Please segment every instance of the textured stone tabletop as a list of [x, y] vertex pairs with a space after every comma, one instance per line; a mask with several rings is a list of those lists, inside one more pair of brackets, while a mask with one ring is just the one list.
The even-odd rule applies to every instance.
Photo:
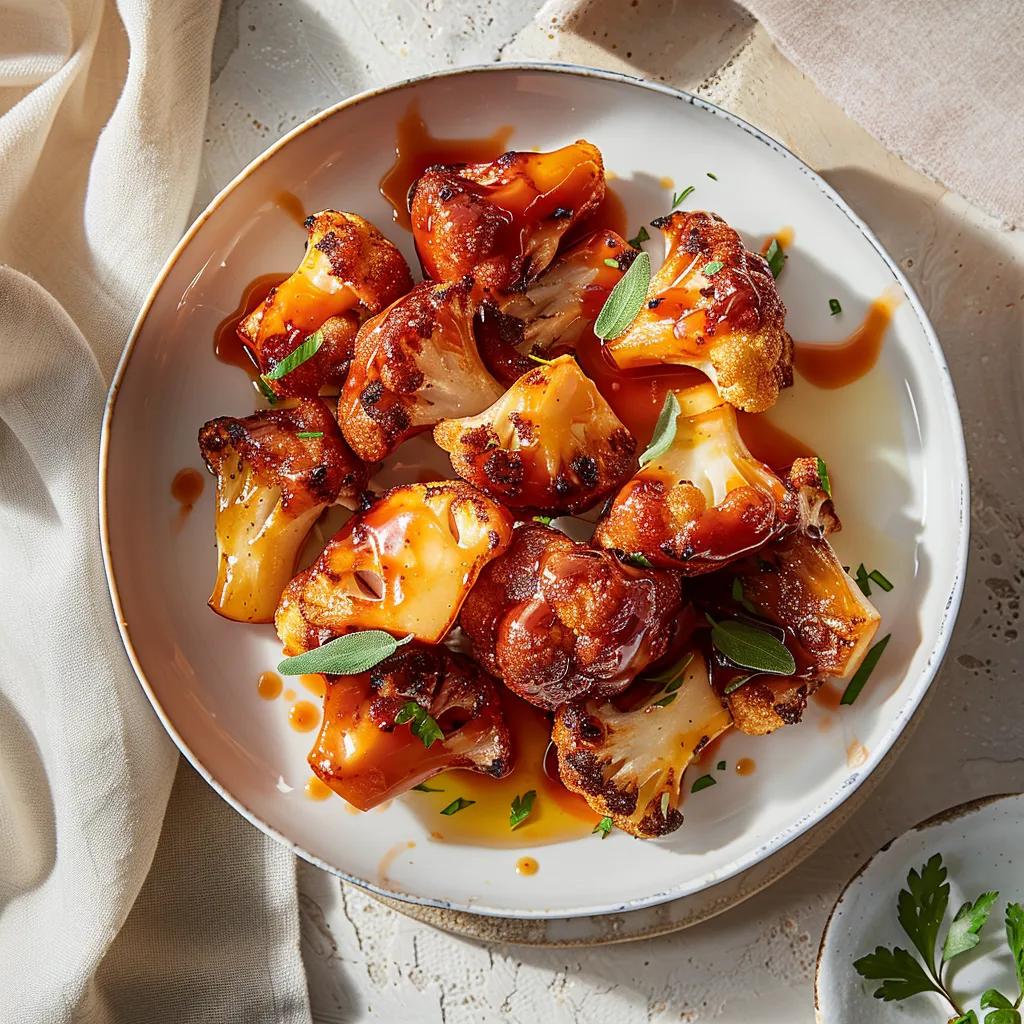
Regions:
[[563, 60], [619, 69], [695, 91], [763, 128], [820, 171], [866, 221], [908, 274], [936, 326], [958, 389], [971, 464], [973, 498], [971, 559], [965, 598], [949, 653], [913, 736], [883, 782], [843, 828], [780, 883], [710, 922], [662, 939], [588, 949], [515, 948], [473, 943], [410, 920], [303, 863], [300, 868], [303, 946], [316, 1022], [434, 1022], [721, 1022], [725, 1024], [808, 1024], [813, 1021], [812, 986], [817, 946], [827, 913], [845, 880], [882, 843], [933, 812], [976, 796], [1024, 789], [1020, 622], [1024, 512], [1022, 384], [1024, 380], [1024, 247], [1019, 232], [1009, 232], [912, 170], [847, 118], [784, 58], [749, 18], [724, 0], [580, 0], [472, 2], [468, 0], [224, 0], [214, 57], [211, 107], [197, 209], [269, 143], [319, 109], [362, 89], [445, 67], [498, 60]]

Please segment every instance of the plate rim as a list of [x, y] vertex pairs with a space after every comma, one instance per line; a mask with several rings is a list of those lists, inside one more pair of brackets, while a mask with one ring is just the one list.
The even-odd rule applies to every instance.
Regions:
[[[188, 227], [163, 264], [144, 299], [117, 364], [105, 402], [101, 427], [98, 474], [98, 527], [106, 582], [121, 641], [138, 681], [167, 734], [204, 781], [250, 823], [312, 865], [379, 895], [444, 910], [460, 910], [484, 916], [530, 919], [584, 917], [646, 908], [695, 894], [743, 872], [821, 823], [850, 797], [876, 769], [898, 739], [931, 686], [946, 654], [963, 596], [970, 533], [968, 468], [965, 438], [953, 381], [937, 335], [914, 289], [872, 231], [837, 192], [818, 173], [777, 140], [740, 117], [689, 92], [623, 72], [564, 62], [525, 61], [466, 65], [426, 73], [356, 93], [316, 113], [286, 133], [247, 164], [216, 195]], [[308, 851], [263, 820], [215, 778], [194, 753], [163, 708], [146, 675], [132, 641], [114, 573], [109, 531], [108, 480], [112, 425], [117, 398], [137, 342], [155, 300], [170, 273], [197, 233], [235, 188], [292, 140], [342, 111], [384, 94], [409, 90], [426, 81], [478, 74], [499, 75], [525, 73], [553, 74], [582, 79], [595, 78], [661, 94], [690, 104], [739, 128], [786, 159], [803, 174], [840, 210], [878, 254], [918, 319], [939, 376], [943, 404], [954, 435], [953, 462], [958, 473], [958, 528], [953, 586], [943, 610], [934, 641], [914, 687], [873, 750], [870, 769], [857, 774], [801, 818], [746, 854], [686, 885], [607, 905], [556, 910], [489, 907], [407, 893], [353, 876]]]
[[824, 1022], [821, 1006], [821, 990], [822, 968], [826, 947], [839, 911], [851, 888], [871, 867], [879, 857], [885, 854], [894, 846], [912, 835], [947, 825], [983, 811], [994, 805], [1013, 800], [1024, 798], [1024, 792], [1008, 791], [972, 798], [937, 812], [916, 823], [888, 840], [866, 859], [843, 886], [829, 913], [824, 926], [815, 962], [814, 995], [814, 1008], [817, 1022]]

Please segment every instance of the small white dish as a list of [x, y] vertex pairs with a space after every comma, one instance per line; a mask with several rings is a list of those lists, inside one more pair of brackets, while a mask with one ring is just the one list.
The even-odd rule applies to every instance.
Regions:
[[[701, 892], [758, 864], [819, 824], [863, 783], [903, 731], [925, 693], [945, 651], [960, 599], [968, 535], [966, 458], [954, 392], [934, 331], [898, 268], [838, 194], [784, 148], [741, 120], [694, 97], [622, 75], [572, 67], [496, 65], [441, 74], [348, 99], [294, 130], [238, 176], [188, 231], [154, 284], [124, 353], [111, 391], [104, 425], [100, 476], [101, 530], [113, 603], [135, 671], [169, 733], [204, 778], [249, 820], [315, 864], [385, 895], [436, 906], [511, 917], [559, 918], [634, 910]], [[354, 210], [376, 222], [415, 264], [410, 235], [395, 226], [377, 185], [394, 157], [396, 125], [414, 99], [433, 134], [453, 138], [487, 135], [504, 123], [513, 126], [509, 147], [550, 149], [584, 136], [599, 146], [635, 227], [668, 210], [673, 187], [697, 186], [687, 205], [714, 208], [739, 230], [753, 249], [786, 226], [795, 233], [780, 286], [795, 338], [835, 342], [854, 328], [871, 302], [887, 291], [900, 297], [878, 364], [860, 381], [839, 391], [819, 391], [800, 379], [771, 412], [769, 419], [817, 447], [830, 466], [845, 527], [835, 543], [844, 562], [870, 561], [897, 584], [877, 601], [892, 642], [857, 704], [838, 713], [814, 702], [801, 725], [762, 739], [730, 735], [718, 755], [731, 765], [743, 756], [757, 759], [754, 776], [723, 775], [716, 789], [687, 799], [685, 827], [665, 841], [639, 842], [621, 834], [520, 850], [462, 846], [432, 841], [430, 826], [407, 799], [356, 817], [338, 799], [315, 803], [303, 796], [311, 734], [292, 731], [283, 702], [258, 699], [256, 678], [280, 659], [273, 629], [226, 622], [205, 606], [215, 569], [212, 483], [183, 520], [170, 493], [170, 481], [181, 467], [202, 468], [195, 437], [199, 425], [216, 415], [246, 415], [255, 405], [240, 372], [213, 359], [212, 333], [256, 276], [295, 267], [305, 240], [280, 192], [293, 192], [307, 212], [328, 207]], [[541, 869], [530, 877], [516, 874], [516, 859], [525, 852], [537, 857]], [[829, 316], [830, 297], [840, 298], [845, 315]]]
[[852, 963], [878, 946], [914, 949], [896, 919], [897, 895], [912, 868], [918, 870], [934, 853], [941, 853], [951, 889], [947, 914], [939, 933], [940, 949], [949, 923], [961, 904], [991, 890], [1000, 892], [978, 946], [950, 962], [950, 988], [964, 1010], [973, 1009], [984, 1019], [977, 1003], [985, 990], [994, 986], [1014, 1001], [1018, 990], [1012, 960], [1006, 946], [1003, 918], [1007, 902], [1024, 902], [1024, 795], [1002, 795], [971, 801], [938, 814], [900, 836], [877, 853], [848, 884], [840, 896], [825, 928], [818, 960], [814, 1001], [819, 1024], [935, 1024], [949, 1019], [951, 1011], [943, 997], [927, 992], [896, 1002], [884, 1002], [871, 996], [880, 983], [862, 979]]

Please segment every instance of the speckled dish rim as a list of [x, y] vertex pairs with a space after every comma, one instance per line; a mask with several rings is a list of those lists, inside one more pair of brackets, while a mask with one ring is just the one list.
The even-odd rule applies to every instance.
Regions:
[[893, 845], [911, 834], [922, 832], [957, 821], [1002, 801], [1020, 799], [1024, 793], [1007, 792], [972, 799], [934, 814], [889, 840], [865, 861], [844, 886], [836, 900], [826, 921], [816, 958], [814, 990], [814, 1008], [818, 1024], [826, 1024], [821, 1015], [820, 997], [821, 991], [822, 964], [826, 947], [839, 910], [852, 886], [865, 874], [878, 857], [890, 850]]
[[[594, 916], [646, 908], [696, 893], [745, 871], [820, 823], [858, 789], [892, 747], [931, 684], [946, 652], [962, 597], [969, 539], [969, 489], [966, 450], [954, 387], [942, 349], [920, 301], [908, 281], [870, 229], [828, 183], [787, 148], [741, 118], [690, 93], [624, 73], [567, 63], [520, 62], [465, 66], [422, 75], [354, 95], [322, 111], [291, 130], [248, 165], [216, 195], [179, 241], [152, 285], [133, 326], [110, 387], [102, 420], [98, 478], [100, 543], [111, 600], [125, 650], [143, 690], [168, 734], [201, 777], [248, 821], [310, 863], [378, 895], [445, 910], [458, 910], [485, 916], [532, 919]], [[866, 770], [856, 772], [815, 808], [752, 851], [680, 887], [623, 902], [557, 911], [490, 908], [401, 892], [352, 876], [312, 854], [265, 822], [224, 787], [199, 760], [164, 711], [144, 671], [129, 632], [113, 570], [109, 531], [107, 492], [111, 429], [118, 394], [138, 339], [156, 297], [173, 267], [205, 222], [237, 186], [291, 140], [342, 111], [383, 94], [415, 89], [423, 81], [479, 74], [497, 75], [538, 73], [605, 80], [658, 93], [688, 103], [739, 128], [787, 160], [845, 215], [875, 250], [917, 316], [940, 377], [944, 408], [957, 440], [949, 454], [959, 479], [959, 506], [955, 577], [928, 659], [914, 686], [890, 720], [889, 727], [872, 753]]]

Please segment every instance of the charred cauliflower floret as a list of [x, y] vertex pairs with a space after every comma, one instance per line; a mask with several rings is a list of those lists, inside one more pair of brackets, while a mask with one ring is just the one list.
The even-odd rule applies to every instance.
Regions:
[[[458, 768], [474, 770], [500, 779], [512, 768], [511, 744], [495, 683], [470, 660], [443, 647], [407, 646], [361, 676], [329, 677], [320, 732], [308, 757], [312, 772], [349, 803], [365, 811], [412, 788], [440, 772]], [[433, 719], [442, 735], [429, 736], [430, 746], [414, 732], [401, 713], [413, 702]]]
[[696, 754], [731, 725], [731, 717], [711, 686], [704, 658], [694, 650], [682, 673], [682, 681], [671, 700], [650, 700], [626, 711], [610, 700], [588, 699], [567, 704], [556, 713], [552, 736], [557, 750], [560, 779], [569, 789], [582, 795], [599, 815], [611, 817], [617, 827], [641, 838], [652, 838], [671, 833], [683, 823], [680, 807], [684, 772]]
[[479, 413], [497, 399], [504, 390], [483, 366], [474, 340], [472, 282], [467, 280], [443, 285], [422, 284], [363, 326], [356, 343], [356, 352], [339, 403], [338, 414], [345, 436], [355, 451], [369, 461], [378, 461], [390, 453], [405, 439], [430, 428], [443, 419]]
[[702, 370], [715, 384], [725, 401], [748, 412], [762, 412], [776, 402], [780, 389], [792, 384], [792, 341], [785, 329], [785, 310], [765, 258], [746, 250], [738, 234], [715, 214], [696, 212], [676, 212], [653, 223], [665, 233], [666, 260], [652, 280], [646, 305], [623, 334], [607, 343], [607, 351], [621, 369], [664, 364], [688, 365]]
[[[797, 669], [793, 676], [750, 675], [716, 654], [711, 672], [716, 686], [723, 694], [739, 730], [758, 736], [800, 721], [810, 695], [829, 677], [848, 677], [854, 673], [868, 651], [881, 619], [878, 613], [841, 566], [826, 536], [841, 527], [829, 502], [829, 513], [810, 528], [792, 533], [730, 566], [731, 572], [696, 579], [692, 589], [693, 597], [716, 616], [737, 615], [775, 630], [793, 655]], [[808, 486], [819, 481], [809, 466], [804, 468]]]
[[400, 251], [369, 222], [356, 214], [328, 210], [310, 216], [305, 223], [308, 233], [306, 253], [295, 272], [267, 295], [266, 299], [239, 325], [239, 332], [263, 373], [269, 373], [310, 334], [322, 329], [323, 343], [312, 358], [268, 385], [281, 396], [315, 396], [324, 385], [342, 386], [352, 356], [358, 327], [365, 317], [379, 312], [413, 287], [409, 269]]
[[479, 661], [522, 699], [548, 710], [585, 694], [612, 695], [621, 692], [639, 672], [666, 653], [674, 639], [683, 602], [680, 577], [671, 572], [635, 569], [602, 552], [573, 541], [560, 532], [531, 522], [517, 528], [507, 552], [485, 568], [462, 608], [460, 622]]
[[471, 273], [484, 288], [499, 292], [520, 289], [549, 265], [565, 232], [599, 205], [606, 191], [601, 152], [588, 142], [580, 141], [550, 153], [508, 152], [489, 164], [438, 165], [427, 169], [411, 188], [409, 201], [414, 239], [424, 272], [435, 281], [456, 281]]
[[734, 409], [720, 397], [711, 383], [673, 393], [679, 406], [671, 445], [653, 458], [622, 488], [596, 530], [593, 541], [604, 548], [641, 554], [655, 565], [676, 568], [690, 576], [714, 571], [797, 528], [823, 533], [834, 514], [831, 501], [820, 486], [814, 459], [797, 459], [785, 482], [750, 454], [739, 434]]
[[506, 549], [513, 529], [510, 515], [468, 484], [460, 481], [395, 486], [368, 509], [349, 520], [329, 543], [315, 563], [299, 575], [285, 588], [276, 617], [277, 630], [287, 654], [295, 655], [322, 643], [325, 631], [338, 635], [360, 629], [381, 629], [432, 643], [440, 641], [454, 622], [465, 597], [484, 565]]
[[434, 441], [450, 455], [455, 472], [509, 508], [566, 514], [588, 509], [618, 485], [634, 466], [635, 439], [617, 418], [591, 380], [585, 376], [571, 356], [565, 355], [547, 364], [533, 366], [494, 405], [477, 416], [443, 421], [434, 428]]
[[573, 350], [585, 332], [590, 330], [611, 291], [639, 253], [614, 232], [605, 230], [589, 236], [556, 261], [546, 272], [524, 291], [483, 302], [478, 310], [475, 330], [479, 349], [485, 363], [494, 375], [505, 384], [511, 384], [534, 365], [528, 357], [532, 354], [544, 357], [555, 351]]
[[207, 467], [217, 476], [216, 521], [218, 572], [209, 607], [227, 618], [245, 622], [272, 622], [279, 598], [293, 573], [300, 550], [316, 518], [329, 504], [352, 499], [367, 483], [367, 467], [351, 453], [327, 407], [318, 398], [298, 400], [294, 408], [261, 412], [246, 418], [221, 417], [204, 424], [199, 433], [199, 445]]

